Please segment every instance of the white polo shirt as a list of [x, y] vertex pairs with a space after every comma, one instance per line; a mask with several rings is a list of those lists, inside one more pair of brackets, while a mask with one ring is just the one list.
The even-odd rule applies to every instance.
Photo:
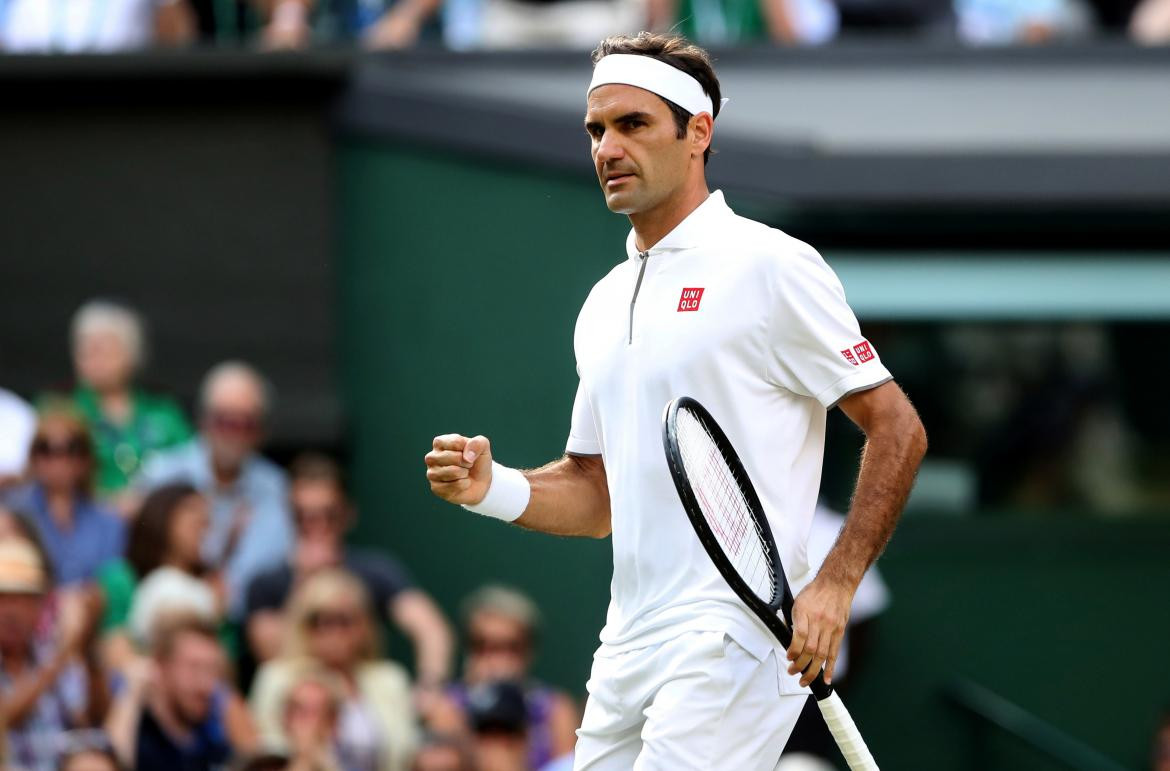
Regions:
[[892, 378], [863, 336], [838, 279], [814, 249], [782, 232], [734, 214], [717, 191], [644, 256], [637, 252], [632, 231], [627, 240], [628, 258], [594, 286], [579, 315], [574, 340], [580, 383], [575, 401], [567, 453], [603, 455], [612, 510], [614, 565], [610, 604], [599, 655], [656, 644], [688, 630], [725, 631], [761, 660], [778, 642], [732, 593], [704, 552], [687, 519], [670, 476], [660, 435], [664, 405], [677, 396], [693, 396], [712, 413], [741, 457], [766, 510], [794, 593], [810, 580], [806, 543], [820, 483], [827, 410], [847, 394], [874, 387]]

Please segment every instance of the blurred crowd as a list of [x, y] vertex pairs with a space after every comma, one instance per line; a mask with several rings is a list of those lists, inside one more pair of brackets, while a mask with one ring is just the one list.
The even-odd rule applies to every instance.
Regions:
[[[261, 373], [244, 361], [212, 365], [201, 384], [193, 423], [173, 398], [138, 386], [145, 345], [141, 320], [130, 307], [94, 300], [76, 312], [70, 334], [77, 387], [71, 392], [34, 395], [33, 405], [0, 388], [0, 769], [107, 771], [115, 769], [291, 769], [310, 771], [538, 771], [569, 763], [579, 711], [570, 697], [535, 680], [530, 673], [541, 622], [532, 600], [512, 588], [486, 585], [464, 601], [460, 622], [465, 655], [458, 679], [452, 677], [456, 642], [452, 624], [402, 563], [385, 552], [352, 548], [344, 538], [358, 517], [340, 465], [326, 454], [303, 453], [284, 469], [261, 455], [274, 392]], [[398, 630], [414, 648], [412, 662], [388, 658], [381, 639], [386, 630]]]
[[358, 45], [374, 49], [398, 49], [426, 43], [456, 49], [592, 48], [601, 37], [639, 29], [676, 30], [704, 45], [821, 45], [839, 37], [878, 32], [956, 40], [972, 45], [1038, 44], [1091, 37], [1126, 37], [1145, 46], [1170, 43], [1170, 0], [0, 0], [0, 50], [15, 52], [127, 51], [155, 46], [242, 45], [273, 49]]

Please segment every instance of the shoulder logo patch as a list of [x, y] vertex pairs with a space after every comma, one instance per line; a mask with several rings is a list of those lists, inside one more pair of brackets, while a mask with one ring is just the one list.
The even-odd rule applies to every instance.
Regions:
[[851, 364], [858, 367], [859, 363], [854, 354], [852, 349], [847, 348], [840, 351], [843, 357]]
[[700, 303], [705, 288], [683, 288], [677, 309], [677, 312], [686, 312], [699, 310]]
[[868, 341], [864, 340], [858, 344], [853, 346], [853, 349], [861, 363], [866, 363], [874, 358], [874, 354]]

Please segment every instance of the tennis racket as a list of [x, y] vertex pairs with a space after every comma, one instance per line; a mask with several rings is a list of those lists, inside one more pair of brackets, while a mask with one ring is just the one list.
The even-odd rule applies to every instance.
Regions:
[[[663, 417], [663, 442], [670, 471], [687, 515], [703, 547], [732, 589], [787, 648], [791, 642], [791, 613], [794, 600], [771, 529], [759, 499], [736, 452], [711, 415], [696, 400], [683, 396], [668, 403]], [[823, 681], [823, 669], [809, 686], [837, 744], [852, 771], [877, 771], [878, 767], [839, 696]]]

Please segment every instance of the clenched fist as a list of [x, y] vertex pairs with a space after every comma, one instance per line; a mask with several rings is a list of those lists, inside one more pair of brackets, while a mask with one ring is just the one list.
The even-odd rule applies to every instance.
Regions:
[[489, 440], [482, 435], [469, 438], [458, 434], [445, 434], [434, 438], [432, 450], [426, 454], [427, 476], [432, 492], [441, 499], [459, 505], [474, 505], [483, 501], [491, 482], [492, 460]]

